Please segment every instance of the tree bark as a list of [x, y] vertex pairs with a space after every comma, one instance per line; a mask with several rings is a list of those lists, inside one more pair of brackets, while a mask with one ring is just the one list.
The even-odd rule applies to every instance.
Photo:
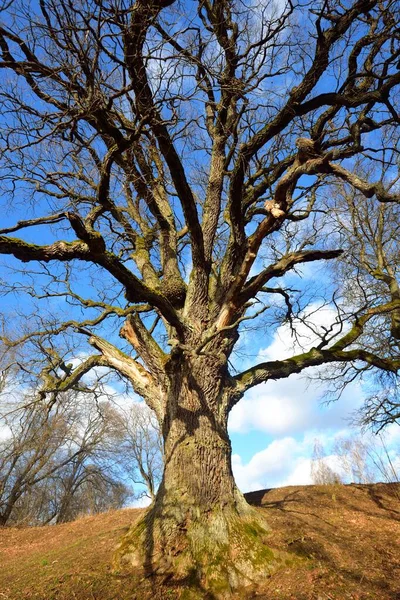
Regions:
[[249, 506], [235, 484], [231, 464], [231, 446], [227, 431], [227, 423], [229, 399], [220, 369], [211, 368], [206, 359], [188, 360], [188, 364], [174, 373], [163, 426], [165, 450], [165, 465], [163, 478], [154, 503], [139, 523], [135, 524], [122, 541], [116, 553], [116, 567], [119, 571], [125, 563], [144, 570], [145, 574], [171, 577], [184, 585], [211, 592], [215, 598], [224, 598], [237, 588], [266, 577], [282, 562], [282, 556], [268, 548], [266, 541], [268, 527], [261, 513]]

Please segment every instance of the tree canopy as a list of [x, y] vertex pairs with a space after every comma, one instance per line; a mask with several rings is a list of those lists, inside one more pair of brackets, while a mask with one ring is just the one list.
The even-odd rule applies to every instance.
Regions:
[[[65, 331], [84, 334], [97, 351], [62, 381], [47, 376], [47, 389], [69, 387], [94, 365], [112, 366], [129, 379], [138, 393], [153, 398], [166, 350], [153, 341], [142, 321], [152, 313], [161, 322], [153, 330], [164, 328], [174, 350], [185, 352], [185, 344], [193, 329], [200, 329], [194, 350], [201, 353], [216, 336], [232, 347], [233, 333], [255, 302], [265, 305], [271, 294], [279, 294], [292, 308], [284, 287], [270, 285], [301, 263], [338, 257], [342, 252], [339, 238], [327, 234], [321, 202], [328, 212], [334, 205], [325, 200], [339, 180], [344, 188], [384, 203], [396, 201], [397, 153], [398, 19], [396, 2], [292, 3], [267, 3], [258, 8], [241, 3], [218, 2], [189, 7], [169, 2], [99, 2], [71, 3], [39, 2], [37, 14], [16, 1], [2, 7], [1, 45], [2, 89], [2, 183], [5, 196], [32, 214], [1, 231], [0, 251], [24, 262], [67, 263], [65, 276], [46, 270], [49, 295], [59, 295], [82, 307], [95, 318], [76, 319], [40, 330], [42, 336]], [[328, 342], [295, 360], [258, 365], [234, 378], [238, 393], [272, 376], [285, 376], [306, 366], [339, 360], [360, 361], [395, 372], [398, 358], [354, 346], [367, 322], [394, 309], [393, 276], [380, 274], [387, 288], [374, 306], [354, 307], [352, 331], [329, 347]], [[126, 320], [121, 333], [143, 360], [126, 356], [95, 333], [97, 325], [115, 316]], [[78, 294], [72, 272], [83, 263], [91, 283]], [[369, 164], [368, 176], [362, 177], [357, 169], [360, 160]]]

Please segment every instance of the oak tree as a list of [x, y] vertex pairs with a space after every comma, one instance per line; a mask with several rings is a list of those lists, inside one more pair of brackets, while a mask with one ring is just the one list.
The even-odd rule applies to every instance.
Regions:
[[[281, 317], [295, 325], [296, 307], [302, 308], [288, 277], [306, 263], [341, 259], [340, 238], [327, 215], [335, 203], [334, 182], [383, 204], [400, 200], [393, 182], [398, 173], [396, 148], [385, 151], [399, 124], [399, 3], [395, 0], [292, 0], [257, 4], [243, 0], [199, 0], [192, 3], [169, 0], [40, 0], [32, 6], [17, 0], [2, 1], [0, 10], [1, 124], [1, 181], [9, 209], [0, 237], [0, 251], [35, 271], [35, 279], [20, 278], [13, 284], [43, 302], [58, 301], [59, 319], [34, 309], [18, 339], [3, 335], [7, 347], [40, 339], [43, 347], [50, 348], [48, 365], [42, 368], [42, 396], [84, 385], [89, 371], [101, 367], [118, 373], [157, 415], [164, 441], [165, 468], [154, 504], [120, 544], [119, 557], [151, 573], [172, 573], [180, 579], [191, 576], [216, 594], [264, 576], [278, 559], [265, 544], [266, 523], [245, 501], [233, 480], [227, 423], [230, 411], [249, 389], [262, 382], [290, 376], [312, 366], [336, 363], [397, 373], [400, 361], [396, 344], [362, 344], [364, 329], [386, 322], [385, 338], [398, 339], [399, 296], [388, 288], [374, 302], [346, 304], [346, 295], [327, 287], [339, 315], [335, 326], [327, 325], [312, 348], [281, 360], [263, 361], [241, 371], [232, 369], [230, 360], [243, 327], [258, 320], [266, 326]], [[368, 177], [359, 172], [359, 162], [368, 163]]]

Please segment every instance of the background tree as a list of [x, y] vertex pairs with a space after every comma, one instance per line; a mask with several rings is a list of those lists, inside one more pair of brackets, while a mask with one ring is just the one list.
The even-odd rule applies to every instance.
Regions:
[[118, 437], [115, 426], [117, 415], [115, 408], [105, 401], [98, 404], [97, 410], [93, 408], [92, 403], [86, 399], [82, 398], [71, 406], [75, 421], [69, 425], [68, 439], [64, 440], [63, 449], [64, 453], [68, 447], [72, 458], [67, 462], [63, 461], [56, 457], [61, 467], [57, 469], [52, 478], [53, 490], [54, 522], [59, 523], [69, 521], [83, 514], [93, 514], [113, 508], [121, 508], [127, 501], [132, 493], [130, 488], [123, 483], [122, 478], [117, 462], [116, 444]]
[[319, 439], [315, 439], [311, 465], [311, 475], [313, 483], [317, 485], [329, 485], [342, 483], [341, 477], [328, 463], [326, 453], [324, 448]]
[[130, 494], [130, 490], [123, 482], [122, 472], [118, 477], [116, 473], [114, 410], [104, 403], [94, 410], [92, 404], [74, 392], [66, 392], [52, 402], [51, 407], [27, 394], [21, 399], [3, 398], [1, 409], [2, 434], [0, 444], [0, 524], [23, 524], [35, 525], [72, 520], [80, 514], [92, 513], [123, 506]]
[[[400, 476], [399, 469], [400, 463], [398, 450], [389, 450], [386, 442], [382, 435], [357, 436], [353, 435], [345, 437], [340, 436], [335, 439], [331, 449], [331, 454], [329, 458], [319, 439], [315, 441], [311, 471], [312, 479], [315, 484], [333, 484], [346, 483], [367, 484], [382, 482], [389, 484], [398, 483]], [[393, 493], [399, 497], [397, 486], [392, 486]]]
[[[384, 301], [395, 303], [400, 297], [399, 274], [399, 228], [400, 208], [398, 203], [380, 203], [375, 197], [367, 198], [360, 196], [359, 192], [344, 185], [336, 185], [335, 206], [332, 212], [333, 228], [337, 230], [340, 237], [340, 245], [345, 251], [334, 268], [334, 276], [344, 296], [346, 311], [362, 315], [365, 310], [376, 311], [375, 316], [363, 327], [363, 331], [359, 339], [364, 348], [376, 351], [383, 355], [397, 355], [399, 346], [400, 311], [395, 309], [381, 312], [377, 309]], [[379, 431], [389, 424], [397, 421], [400, 417], [398, 393], [398, 380], [396, 371], [374, 370], [372, 364], [342, 365], [340, 371], [336, 370], [337, 377], [332, 373], [337, 392], [351, 380], [360, 375], [367, 376], [373, 371], [373, 378], [369, 377], [369, 392], [366, 402], [357, 419], [364, 428], [373, 428]], [[385, 141], [384, 152], [394, 157], [397, 153], [398, 137]], [[383, 168], [380, 173], [382, 183], [387, 172]], [[398, 187], [398, 177], [393, 180], [393, 188]], [[359, 172], [363, 172], [359, 165]]]
[[137, 491], [134, 496], [138, 499], [146, 497], [153, 502], [162, 477], [163, 467], [163, 452], [161, 432], [155, 415], [146, 405], [135, 403], [128, 408], [119, 410], [116, 420], [116, 428], [118, 433], [119, 443], [115, 451], [127, 481], [132, 482]]
[[[96, 366], [118, 372], [156, 413], [164, 439], [165, 467], [155, 504], [121, 544], [120, 557], [144, 566], [148, 573], [171, 571], [181, 578], [194, 573], [206, 588], [234, 587], [266, 575], [271, 554], [264, 544], [265, 525], [240, 495], [233, 481], [227, 423], [229, 412], [249, 388], [267, 380], [282, 378], [312, 366], [339, 363], [396, 373], [400, 365], [397, 344], [364, 343], [364, 330], [372, 331], [379, 317], [390, 315], [386, 338], [397, 340], [396, 316], [400, 302], [395, 294], [347, 308], [345, 296], [326, 287], [339, 311], [336, 323], [326, 325], [313, 347], [290, 358], [259, 363], [241, 373], [231, 369], [229, 360], [244, 323], [251, 318], [270, 326], [287, 317], [293, 323], [297, 306], [303, 323], [308, 313], [287, 282], [287, 274], [307, 262], [336, 259], [344, 252], [326, 214], [324, 198], [333, 196], [332, 182], [339, 181], [382, 204], [400, 200], [392, 181], [397, 177], [397, 151], [387, 154], [383, 148], [398, 126], [399, 5], [395, 0], [375, 0], [267, 3], [260, 5], [232, 0], [205, 0], [182, 6], [172, 0], [97, 0], [93, 2], [42, 0], [32, 8], [11, 0], [1, 8], [0, 63], [4, 76], [2, 89], [1, 180], [14, 220], [1, 229], [0, 252], [35, 266], [34, 280], [25, 275], [5, 284], [5, 289], [26, 292], [36, 300], [22, 307], [30, 316], [22, 332], [6, 331], [3, 341], [18, 354], [17, 343], [51, 348], [50, 365], [41, 365], [42, 395], [83, 385], [82, 377]], [[361, 160], [369, 164], [364, 177], [356, 165]], [[58, 319], [50, 309], [51, 300], [58, 303]], [[30, 214], [21, 216], [20, 203]], [[90, 355], [85, 340], [95, 351]]]

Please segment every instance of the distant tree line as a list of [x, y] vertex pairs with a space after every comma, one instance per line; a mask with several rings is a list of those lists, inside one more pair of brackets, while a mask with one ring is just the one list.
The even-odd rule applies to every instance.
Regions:
[[162, 473], [162, 450], [156, 420], [144, 404], [133, 404], [126, 410], [106, 398], [97, 400], [75, 391], [57, 395], [50, 401], [41, 401], [30, 393], [12, 394], [4, 391], [0, 398], [0, 525], [40, 525], [66, 522], [85, 514], [93, 514], [115, 508], [120, 508], [143, 496], [154, 498]]

